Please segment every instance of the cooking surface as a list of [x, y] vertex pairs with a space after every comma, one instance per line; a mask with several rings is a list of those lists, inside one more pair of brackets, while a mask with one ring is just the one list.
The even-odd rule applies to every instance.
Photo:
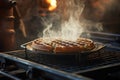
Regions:
[[83, 64], [75, 65], [69, 66], [71, 65], [66, 65], [52, 64], [46, 63], [42, 61], [41, 62], [38, 56], [40, 54], [36, 54], [28, 53], [26, 54], [24, 50], [22, 50], [14, 52], [8, 53], [8, 54], [18, 57], [34, 62], [46, 65], [56, 69], [62, 70], [68, 72], [76, 73], [80, 72], [80, 73], [85, 71], [89, 71], [89, 70], [102, 68], [109, 67], [113, 66], [118, 65], [120, 64], [120, 52], [119, 50], [117, 51], [112, 52], [114, 51], [108, 51], [106, 47], [105, 51], [104, 49], [98, 52], [90, 54], [88, 57], [88, 59], [87, 64], [86, 62], [83, 66]]
[[[64, 59], [61, 55], [61, 57], [58, 57], [54, 56], [49, 59], [50, 56], [44, 56], [44, 54], [42, 55], [39, 53], [33, 53], [25, 49], [26, 50], [17, 50], [9, 52], [4, 52], [8, 55], [11, 55], [6, 57], [7, 58], [11, 60], [13, 60], [18, 63], [20, 62], [22, 64], [26, 64], [33, 67], [40, 67], [40, 68], [45, 70], [46, 71], [50, 69], [50, 73], [52, 69], [55, 70], [53, 69], [60, 71], [66, 72], [72, 74], [77, 75], [77, 77], [81, 75], [91, 78], [96, 79], [101, 78], [99, 79], [103, 80], [104, 76], [108, 76], [106, 75], [113, 76], [117, 76], [118, 78], [114, 80], [119, 80], [119, 74], [119, 68], [116, 68], [120, 66], [120, 47], [119, 40], [118, 42], [119, 37], [115, 38], [109, 38], [113, 40], [109, 40], [108, 37], [106, 41], [106, 37], [102, 38], [101, 38], [98, 36], [96, 36], [100, 38], [96, 40], [96, 37], [95, 39], [93, 38], [94, 41], [101, 42], [106, 45], [103, 49], [93, 52], [85, 54], [82, 57], [78, 55], [76, 56], [80, 57], [76, 59], [76, 57], [70, 56], [64, 56]], [[36, 65], [33, 65], [37, 63], [40, 66]], [[57, 73], [53, 71], [52, 73], [59, 74]], [[45, 68], [43, 66], [46, 66], [49, 68]], [[95, 76], [91, 76], [95, 74], [97, 75]], [[3, 55], [4, 57], [4, 54], [0, 54]], [[106, 73], [103, 75], [101, 74]], [[65, 64], [68, 63], [70, 64]], [[101, 70], [103, 71], [98, 71]], [[115, 72], [110, 72], [113, 71]], [[44, 65], [42, 66], [40, 65]], [[28, 68], [27, 66], [26, 68]], [[62, 62], [59, 62], [60, 61]], [[115, 68], [112, 68], [113, 67]]]
[[[51, 63], [44, 61], [40, 61], [43, 59], [40, 59], [39, 54], [31, 53], [27, 52], [27, 54], [25, 50], [18, 50], [10, 52], [5, 52], [11, 56], [12, 57], [7, 56], [7, 59], [8, 57], [11, 61], [13, 59], [14, 61], [18, 63], [20, 62], [22, 64], [26, 64], [30, 66], [31, 65], [32, 67], [36, 67], [37, 69], [37, 67], [43, 70], [59, 75], [65, 76], [66, 74], [61, 74], [57, 72], [56, 71], [56, 70], [66, 72], [71, 74], [67, 74], [68, 75], [72, 74], [76, 76], [72, 77], [73, 80], [79, 78], [87, 80], [89, 78], [93, 79], [102, 80], [110, 79], [111, 80], [118, 80], [120, 79], [119, 74], [120, 70], [119, 72], [120, 60], [120, 51], [117, 47], [117, 49], [108, 47], [105, 47], [105, 48], [99, 51], [89, 54], [91, 55], [86, 55], [89, 56], [85, 59], [88, 59], [84, 62], [86, 63], [80, 63], [77, 65], [64, 65], [56, 64], [49, 62]], [[81, 75], [87, 77], [89, 77], [87, 78], [81, 77]], [[41, 65], [36, 65], [35, 63], [39, 64]], [[20, 67], [22, 66], [20, 65], [19, 65]], [[23, 67], [26, 68], [28, 67]], [[44, 58], [43, 60], [45, 60]], [[27, 61], [24, 61], [25, 60]], [[96, 76], [93, 76], [94, 75]]]

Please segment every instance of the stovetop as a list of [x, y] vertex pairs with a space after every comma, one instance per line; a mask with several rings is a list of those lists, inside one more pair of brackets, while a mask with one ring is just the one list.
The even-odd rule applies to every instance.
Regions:
[[86, 64], [82, 65], [83, 64], [75, 65], [61, 65], [57, 64], [45, 63], [42, 61], [42, 62], [40, 61], [38, 56], [37, 56], [38, 54], [27, 53], [27, 55], [25, 50], [18, 50], [8, 53], [10, 55], [21, 58], [27, 60], [37, 63], [45, 65], [53, 68], [67, 72], [74, 73], [78, 73], [78, 72], [80, 73], [88, 71], [95, 69], [103, 68], [112, 66], [119, 65], [120, 63], [120, 52], [119, 50], [113, 51], [113, 49], [108, 48], [110, 49], [108, 49], [106, 46], [106, 48], [98, 52], [94, 53], [92, 53], [92, 54], [88, 56], [88, 60], [89, 60]]
[[[0, 54], [1, 55], [7, 54], [6, 58], [12, 59], [17, 62], [20, 63], [26, 64], [31, 66], [31, 65], [37, 68], [37, 67], [44, 70], [49, 70], [53, 72], [54, 72], [54, 69], [60, 71], [62, 71], [66, 73], [70, 73], [71, 74], [76, 76], [74, 77], [77, 77], [81, 75], [95, 79], [101, 80], [100, 79], [102, 78], [98, 79], [99, 77], [98, 75], [101, 75], [105, 72], [101, 72], [101, 74], [99, 73], [100, 71], [98, 70], [103, 70], [107, 72], [106, 73], [105, 75], [112, 74], [112, 76], [115, 75], [110, 72], [111, 70], [110, 71], [106, 71], [106, 70], [110, 68], [110, 69], [113, 68], [112, 70], [114, 70], [118, 67], [120, 66], [120, 51], [118, 46], [113, 47], [115, 45], [109, 45], [111, 46], [107, 46], [101, 50], [90, 54], [87, 59], [88, 59], [87, 63], [83, 64], [75, 65], [65, 65], [57, 64], [45, 63], [42, 61], [40, 61], [38, 54], [34, 54], [30, 53], [25, 50], [18, 50], [7, 52], [3, 53], [5, 54]], [[93, 76], [92, 77], [87, 74], [93, 74], [90, 72], [94, 72], [94, 70], [96, 74], [98, 73], [97, 78]], [[119, 75], [120, 74], [116, 74], [119, 73], [119, 70], [120, 69], [117, 69], [118, 72], [115, 74]], [[120, 76], [119, 78], [117, 75], [118, 79], [115, 80], [119, 80]], [[36, 65], [36, 63], [39, 64], [41, 65]], [[51, 70], [52, 68], [53, 70], [53, 71]], [[41, 66], [42, 64], [42, 68]], [[96, 72], [97, 70], [98, 72]], [[114, 68], [115, 66], [115, 69]]]
[[[8, 52], [0, 53], [0, 56], [4, 57], [15, 62], [27, 65], [27, 66], [34, 67], [41, 70], [54, 74], [64, 76], [68, 76], [66, 77], [70, 79], [65, 79], [67, 80], [71, 79], [76, 80], [83, 79], [87, 80], [89, 78], [84, 78], [87, 77], [98, 80], [118, 80], [120, 79], [119, 75], [120, 77], [120, 45], [119, 41], [120, 37], [118, 34], [117, 37], [112, 34], [111, 35], [107, 34], [109, 36], [105, 37], [101, 37], [97, 35], [97, 37], [95, 36], [93, 37], [92, 35], [91, 39], [93, 39], [95, 41], [100, 42], [106, 45], [105, 46], [103, 49], [102, 49], [98, 51], [90, 53], [91, 54], [87, 55], [87, 58], [85, 57], [84, 61], [81, 63], [69, 65], [67, 64], [59, 64], [51, 63], [52, 61], [50, 63], [43, 60], [47, 60], [47, 58], [42, 56], [41, 58], [40, 54], [30, 52], [25, 49], [12, 51]], [[112, 35], [115, 38], [111, 38]], [[83, 77], [84, 75], [86, 77]], [[103, 34], [102, 36], [104, 36]], [[82, 74], [83, 76], [81, 76]], [[71, 76], [73, 77], [70, 77]]]

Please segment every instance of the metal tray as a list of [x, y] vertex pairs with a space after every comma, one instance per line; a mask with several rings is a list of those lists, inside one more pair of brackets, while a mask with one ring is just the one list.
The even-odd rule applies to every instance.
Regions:
[[80, 52], [74, 53], [76, 52], [72, 53], [55, 53], [51, 52], [39, 51], [34, 51], [31, 46], [32, 41], [28, 42], [24, 44], [21, 45], [21, 47], [25, 49], [26, 53], [28, 53], [27, 55], [29, 59], [30, 55], [29, 54], [35, 54], [33, 55], [37, 57], [36, 58], [40, 63], [45, 64], [49, 64], [54, 65], [52, 64], [57, 65], [73, 65], [71, 66], [76, 65], [83, 65], [89, 63], [88, 57], [91, 53], [96, 52], [100, 50], [105, 47], [105, 45], [101, 43], [97, 42], [95, 42], [95, 48], [93, 50], [84, 52]]

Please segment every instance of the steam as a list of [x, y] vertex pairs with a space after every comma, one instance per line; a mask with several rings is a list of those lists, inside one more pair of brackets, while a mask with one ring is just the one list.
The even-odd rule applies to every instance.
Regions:
[[85, 32], [90, 31], [103, 31], [103, 24], [101, 22], [97, 22], [90, 20], [82, 19], [81, 23], [82, 21], [82, 26], [84, 26], [84, 30]]
[[61, 32], [62, 35], [60, 36], [64, 39], [71, 40], [76, 40], [78, 37], [79, 39], [79, 37], [83, 31], [83, 28], [80, 23], [79, 20], [78, 20], [71, 16], [69, 20], [66, 22], [65, 22], [60, 26], [62, 27]]
[[[84, 4], [76, 5], [75, 6], [74, 0], [69, 0], [71, 1], [67, 0], [69, 1], [61, 1], [60, 4], [63, 3], [63, 5], [59, 6], [59, 9], [57, 13], [53, 13], [55, 14], [54, 17], [53, 19], [53, 17], [50, 19], [44, 18], [46, 17], [42, 18], [42, 20], [45, 27], [46, 27], [43, 32], [43, 37], [45, 38], [47, 37], [52, 39], [53, 38], [59, 38], [67, 40], [75, 40], [80, 37], [81, 33], [85, 30], [84, 29], [81, 25], [80, 20], [80, 16], [84, 8]], [[55, 25], [54, 26], [55, 21], [56, 19], [59, 23]], [[59, 18], [58, 16], [59, 14]], [[63, 6], [64, 5], [66, 6]]]
[[[83, 0], [60, 0], [62, 1], [57, 1], [59, 2], [58, 6], [58, 10], [55, 12], [51, 13], [51, 19], [47, 19], [45, 16], [43, 19], [43, 23], [45, 27], [45, 28], [43, 32], [43, 36], [44, 38], [47, 37], [52, 39], [53, 38], [59, 38], [67, 40], [75, 40], [81, 36], [83, 32], [86, 32], [90, 30], [98, 31], [102, 31], [103, 30], [103, 26], [101, 22], [98, 21], [98, 22], [86, 19], [83, 17], [81, 17], [81, 15], [85, 7], [85, 6], [84, 2], [82, 2]], [[98, 10], [99, 11], [94, 11], [95, 16], [93, 16], [91, 17], [96, 17], [100, 19], [101, 16], [103, 16], [105, 11], [108, 6], [110, 6], [113, 1], [114, 0], [109, 0], [111, 2], [108, 2], [108, 0], [102, 0], [102, 1], [99, 0], [94, 2], [93, 1], [92, 6], [97, 8]], [[59, 24], [54, 25], [54, 23], [58, 22], [57, 23]], [[100, 12], [101, 12], [101, 14], [97, 13]], [[89, 36], [91, 35], [89, 34], [88, 34]], [[74, 2], [76, 1], [76, 3]], [[89, 15], [88, 13], [87, 15]]]
[[[102, 31], [104, 27], [103, 26], [101, 21], [100, 23], [100, 20], [105, 18], [108, 17], [109, 21], [107, 22], [115, 22], [115, 20], [110, 20], [111, 16], [114, 17], [119, 18], [120, 12], [120, 0], [75, 0], [75, 2], [72, 1], [74, 0], [56, 0], [58, 1], [57, 8], [56, 10], [50, 13], [47, 13], [51, 15], [45, 17], [41, 17], [39, 12], [38, 11], [38, 3], [36, 2], [37, 0], [15, 0], [17, 1], [17, 5], [20, 10], [21, 16], [25, 24], [27, 35], [27, 37], [25, 38], [21, 38], [21, 30], [20, 32], [18, 28], [17, 30], [18, 23], [15, 27], [17, 31], [16, 30], [17, 35], [16, 37], [18, 45], [22, 45], [21, 44], [34, 39], [38, 37], [47, 37], [51, 38], [53, 37], [58, 38], [63, 37], [68, 39], [72, 38], [73, 39], [74, 37], [77, 38], [77, 37], [83, 35], [80, 33], [89, 31], [91, 30], [94, 31]], [[82, 16], [86, 13], [86, 15], [88, 18]], [[78, 28], [78, 27], [75, 28], [74, 29], [75, 25], [79, 26], [79, 29]], [[62, 32], [62, 28], [63, 30], [64, 28], [68, 28], [66, 29]], [[88, 32], [86, 35], [90, 36], [90, 34]], [[96, 19], [92, 21], [93, 18], [95, 18]], [[109, 30], [109, 27], [105, 28]], [[89, 5], [93, 7], [92, 8], [90, 7], [89, 6]], [[70, 24], [67, 26], [68, 22]], [[87, 10], [86, 8], [88, 8], [88, 12]], [[119, 34], [119, 30], [118, 28], [118, 32]], [[72, 36], [74, 35], [78, 35], [76, 36]], [[67, 31], [68, 33], [68, 35], [67, 36]], [[107, 12], [108, 14], [108, 15], [106, 14]], [[66, 32], [66, 34], [63, 33]], [[81, 2], [84, 1], [86, 2]], [[103, 15], [105, 14], [106, 16]], [[71, 14], [71, 18], [70, 16]], [[68, 31], [66, 30], [70, 30]], [[39, 0], [40, 1], [42, 0]], [[70, 6], [71, 5], [73, 6]], [[82, 12], [82, 15], [81, 14]], [[90, 17], [92, 18], [89, 18]], [[73, 33], [75, 34], [72, 34]]]

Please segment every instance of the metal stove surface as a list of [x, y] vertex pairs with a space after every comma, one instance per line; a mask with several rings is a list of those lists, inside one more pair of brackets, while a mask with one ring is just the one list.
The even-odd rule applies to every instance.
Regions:
[[[38, 56], [36, 55], [38, 54], [34, 54], [26, 52], [26, 50], [18, 50], [4, 53], [13, 57], [10, 57], [14, 59], [15, 57], [15, 61], [17, 60], [21, 62], [19, 63], [26, 63], [28, 65], [32, 65], [27, 63], [29, 62], [22, 61], [25, 60], [26, 60], [33, 63], [41, 64], [41, 65], [49, 67], [49, 68], [65, 72], [72, 74], [76, 76], [76, 75], [79, 76], [81, 75], [95, 79], [99, 80], [102, 79], [98, 77], [96, 78], [90, 76], [87, 74], [91, 74], [90, 72], [102, 70], [103, 69], [104, 71], [110, 68], [115, 67], [115, 68], [120, 66], [120, 50], [112, 45], [112, 47], [110, 46], [108, 46], [101, 50], [97, 52], [95, 52], [88, 56], [88, 58], [87, 63], [83, 65], [84, 64], [74, 65], [66, 65], [52, 64], [44, 63], [42, 60], [42, 62], [40, 61]], [[36, 66], [36, 67], [38, 66], [34, 65], [32, 66]], [[111, 74], [113, 73], [109, 73], [107, 74]], [[120, 80], [118, 79], [120, 78], [116, 79], [116, 80]], [[118, 68], [117, 72], [119, 70]], [[104, 73], [103, 71], [102, 75]], [[8, 57], [7, 55], [6, 57]], [[21, 60], [22, 58], [23, 60]]]
[[28, 53], [26, 54], [27, 53], [23, 50], [18, 51], [14, 51], [7, 54], [11, 55], [24, 59], [37, 63], [45, 65], [53, 68], [67, 72], [74, 73], [80, 73], [97, 69], [102, 68], [112, 67], [113, 66], [120, 65], [120, 51], [118, 50], [113, 49], [106, 47], [106, 48], [98, 52], [94, 53], [92, 53], [92, 54], [88, 56], [88, 62], [86, 64], [82, 65], [83, 64], [75, 65], [64, 65], [54, 64], [44, 63], [40, 61], [38, 56], [37, 55], [37, 54]]
[[[32, 54], [31, 57], [33, 59], [29, 59], [27, 58], [26, 60], [26, 55], [23, 50], [19, 50], [19, 52], [18, 50], [16, 54], [16, 51], [12, 51], [12, 54], [11, 52], [9, 53], [0, 53], [0, 57], [1, 63], [4, 63], [1, 65], [0, 74], [1, 74], [11, 78], [10, 80], [12, 79], [13, 80], [34, 80], [35, 76], [33, 79], [33, 74], [35, 75], [39, 75], [41, 78], [41, 73], [43, 77], [44, 75], [44, 78], [50, 77], [47, 79], [37, 79], [40, 80], [62, 80], [60, 79], [67, 80], [91, 80], [90, 78], [84, 77], [79, 75], [79, 76], [74, 74], [68, 73], [52, 67], [42, 64], [38, 63], [38, 60], [37, 62], [35, 58]], [[9, 62], [11, 64], [18, 65], [15, 67], [19, 67], [19, 68], [24, 70], [25, 73], [24, 73], [26, 76], [26, 73], [28, 78], [24, 79], [21, 79], [15, 76], [14, 76], [11, 74], [9, 74], [13, 72], [8, 72], [7, 72], [5, 68], [5, 64], [4, 66], [5, 62], [8, 66]], [[12, 71], [14, 72], [16, 71]], [[7, 78], [6, 80], [8, 80]], [[21, 73], [21, 70], [20, 71]]]
[[[71, 79], [75, 79], [76, 80], [75, 77], [81, 77], [77, 80], [82, 79], [84, 78], [79, 75], [81, 75], [92, 78], [98, 80], [118, 80], [120, 79], [119, 75], [120, 76], [120, 58], [120, 45], [119, 41], [120, 37], [119, 35], [107, 34], [107, 37], [105, 37], [106, 33], [105, 34], [101, 33], [103, 34], [99, 33], [100, 36], [97, 35], [97, 36], [95, 35], [91, 37], [94, 41], [96, 41], [104, 43], [106, 46], [106, 47], [99, 51], [91, 53], [91, 54], [87, 56], [87, 60], [84, 64], [72, 65], [66, 65], [54, 64], [48, 63], [41, 61], [40, 60], [38, 55], [27, 52], [27, 50], [17, 50], [9, 52], [5, 52], [4, 54], [0, 54], [0, 56], [7, 58], [8, 58], [15, 61], [16, 62], [26, 64], [26, 65], [34, 67], [45, 70], [46, 71], [60, 75], [62, 74], [55, 73], [57, 72], [56, 70], [61, 71], [63, 72], [62, 76], [64, 76], [64, 71], [65, 73], [69, 73], [68, 76], [69, 78], [71, 74], [75, 76]], [[117, 75], [118, 78], [108, 79], [110, 78], [102, 79], [106, 77], [104, 76], [99, 76], [103, 74], [103, 73], [107, 73], [104, 75], [109, 75], [115, 76]], [[97, 74], [98, 72], [98, 75], [94, 75]], [[103, 37], [101, 37], [102, 34]], [[40, 66], [41, 64], [42, 66], [42, 67]], [[89, 79], [87, 78], [86, 78], [84, 79]], [[36, 64], [37, 62], [37, 66]], [[114, 72], [115, 74], [113, 74]], [[66, 80], [68, 80], [67, 78]], [[111, 38], [112, 37], [114, 38]], [[55, 68], [55, 71], [54, 70]], [[104, 72], [105, 71], [107, 72]], [[102, 73], [99, 73], [100, 72]], [[116, 72], [118, 73], [115, 73]], [[98, 77], [95, 77], [96, 76]]]
[[[30, 53], [25, 50], [19, 50], [8, 52], [5, 53], [14, 57], [16, 57], [22, 59], [29, 60], [27, 61], [33, 62], [44, 65], [57, 70], [63, 71], [68, 73], [77, 75], [81, 74], [85, 75], [83, 74], [85, 73], [97, 70], [110, 68], [116, 66], [120, 66], [120, 51], [119, 46], [109, 45], [111, 46], [108, 46], [101, 50], [93, 53], [89, 55], [88, 55], [86, 64], [72, 65], [63, 65], [55, 64], [47, 63], [43, 63], [43, 61], [41, 62], [38, 55], [34, 54], [35, 53]], [[115, 44], [117, 43], [112, 43]]]

